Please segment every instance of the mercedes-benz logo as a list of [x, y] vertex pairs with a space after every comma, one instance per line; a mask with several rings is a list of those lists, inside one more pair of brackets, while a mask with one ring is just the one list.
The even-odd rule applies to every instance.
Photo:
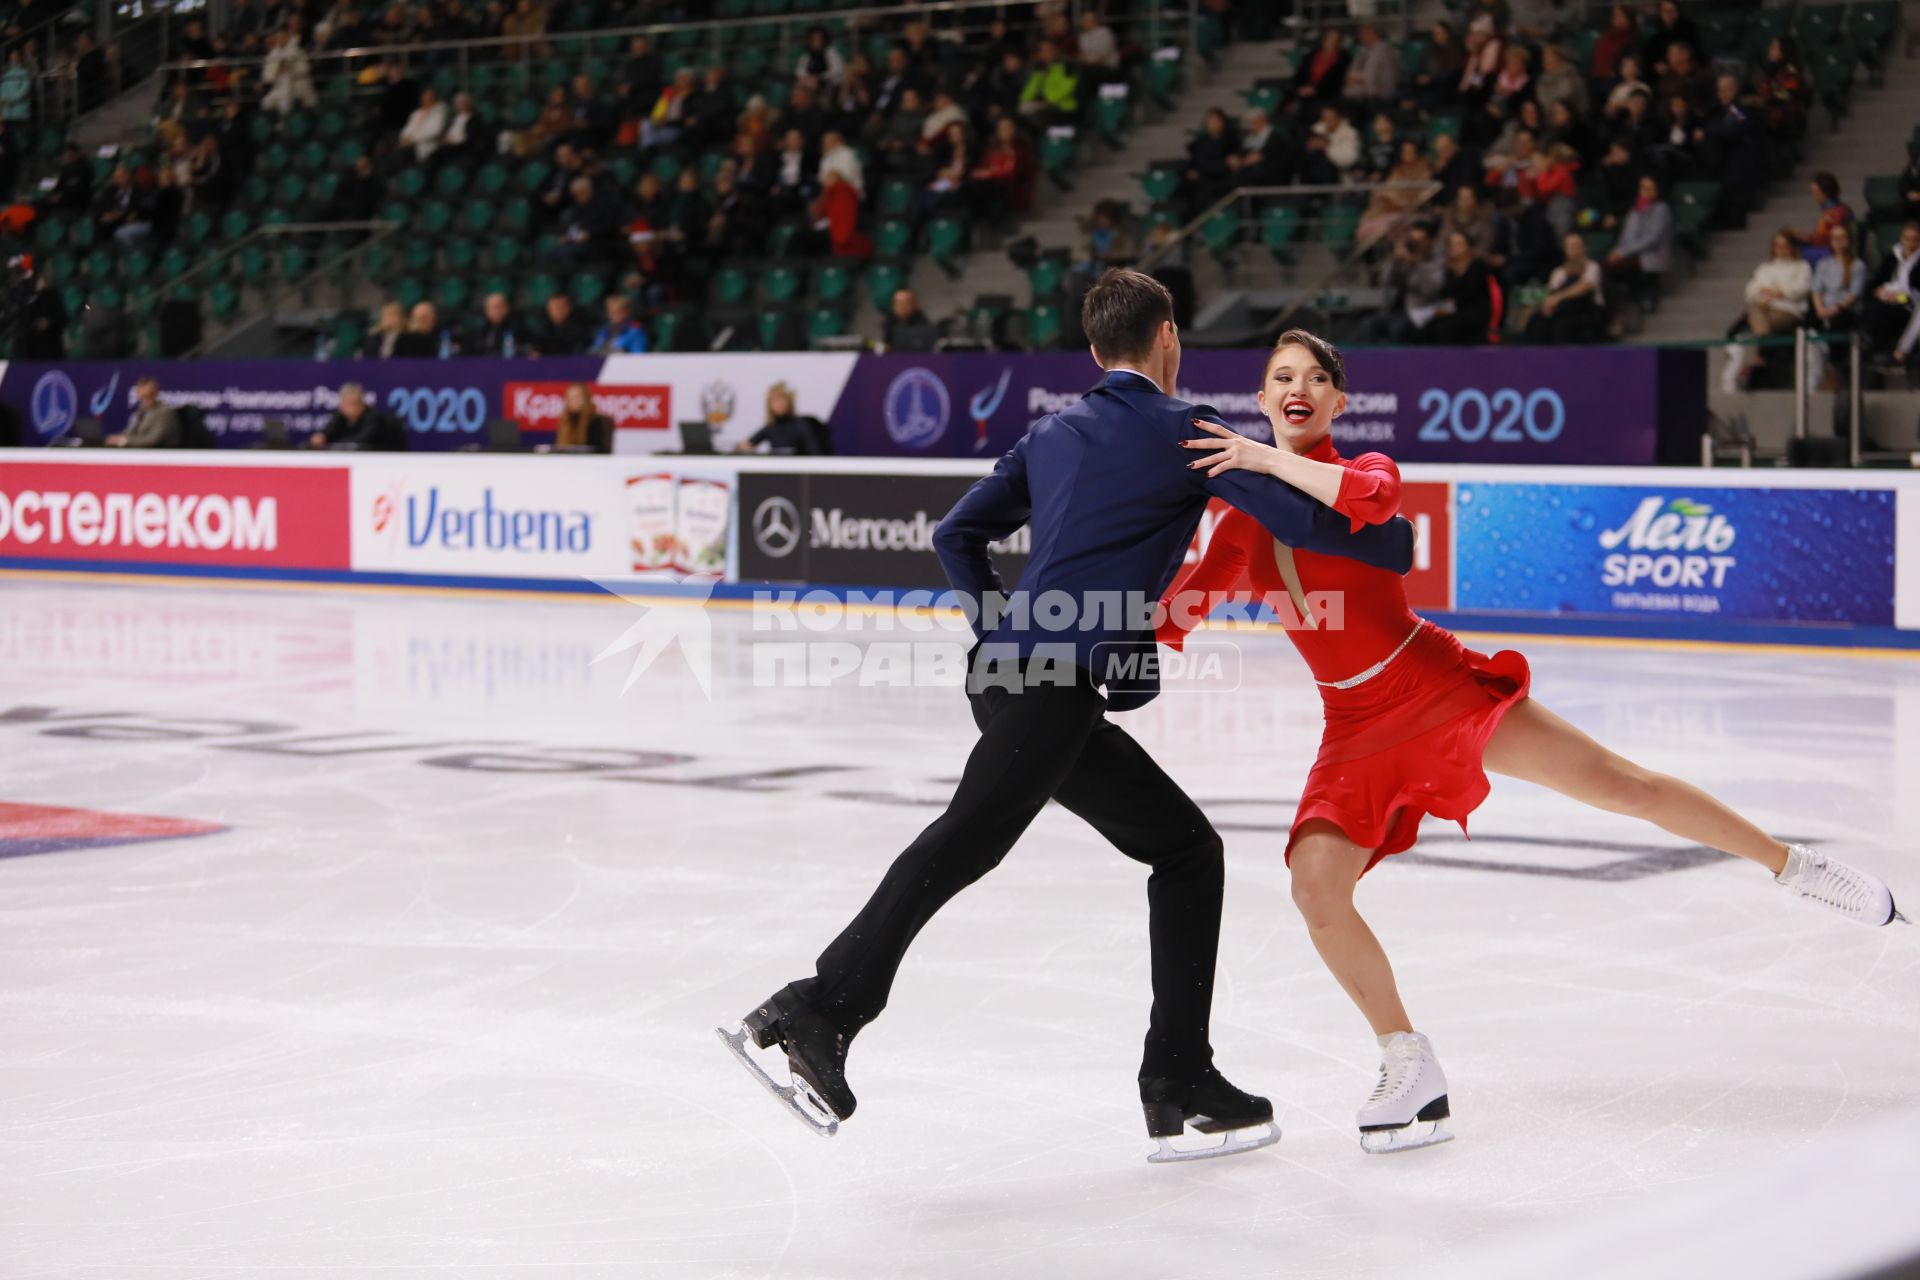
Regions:
[[764, 500], [757, 508], [751, 521], [755, 543], [761, 552], [772, 558], [783, 558], [792, 553], [798, 544], [800, 536], [800, 513], [795, 503], [785, 497], [775, 496]]

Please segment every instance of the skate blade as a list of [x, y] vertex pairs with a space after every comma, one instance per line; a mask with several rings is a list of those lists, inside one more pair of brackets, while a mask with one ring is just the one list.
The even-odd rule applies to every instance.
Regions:
[[811, 1131], [823, 1137], [833, 1137], [837, 1132], [839, 1119], [801, 1080], [795, 1078], [785, 1085], [773, 1079], [749, 1050], [750, 1037], [744, 1025], [738, 1025], [732, 1030], [722, 1027], [716, 1028], [716, 1033], [746, 1069]]
[[1211, 1159], [1240, 1154], [1276, 1144], [1281, 1139], [1281, 1131], [1276, 1122], [1267, 1122], [1260, 1125], [1221, 1134], [1219, 1142], [1204, 1146], [1175, 1146], [1172, 1137], [1156, 1137], [1156, 1150], [1147, 1156], [1148, 1162], [1156, 1164]]
[[1361, 1132], [1360, 1143], [1362, 1150], [1368, 1154], [1388, 1154], [1437, 1145], [1453, 1140], [1454, 1136], [1446, 1127], [1445, 1121], [1417, 1122], [1398, 1129]]

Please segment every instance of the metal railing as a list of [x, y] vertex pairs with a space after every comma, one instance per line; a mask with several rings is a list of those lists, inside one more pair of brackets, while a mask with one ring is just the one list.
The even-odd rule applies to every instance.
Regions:
[[364, 238], [321, 259], [296, 279], [287, 279], [272, 271], [263, 278], [244, 279], [237, 287], [243, 300], [246, 289], [259, 291], [255, 307], [236, 311], [232, 324], [218, 333], [203, 319], [202, 341], [176, 358], [190, 358], [203, 355], [264, 314], [269, 318], [278, 312], [287, 296], [306, 295], [331, 283], [338, 291], [341, 307], [347, 306], [352, 286], [366, 277], [360, 267], [368, 250], [393, 238], [403, 225], [389, 220], [355, 222], [273, 224], [254, 228], [218, 254], [154, 289], [156, 300], [165, 300], [184, 288], [199, 294], [233, 274], [232, 266], [250, 247], [271, 249], [292, 238], [361, 234]]
[[[1792, 335], [1759, 336], [1747, 333], [1726, 339], [1661, 345], [1702, 348], [1713, 351], [1732, 347], [1762, 350], [1791, 350], [1794, 371], [1791, 440], [1804, 442], [1811, 438], [1813, 384], [1811, 352], [1817, 346], [1845, 347], [1847, 359], [1844, 391], [1835, 393], [1834, 415], [1845, 414], [1848, 465], [1856, 468], [1868, 463], [1903, 462], [1920, 467], [1920, 440], [1913, 449], [1867, 448], [1865, 371], [1869, 353], [1861, 331], [1822, 332], [1799, 326]], [[1702, 466], [1711, 466], [1724, 457], [1736, 457], [1744, 468], [1752, 466], [1759, 454], [1751, 433], [1720, 441], [1709, 429], [1701, 438]], [[1738, 395], [1761, 394], [1742, 390]]]
[[[656, 22], [591, 30], [368, 46], [306, 53], [315, 87], [336, 75], [351, 81], [370, 65], [392, 60], [455, 68], [460, 86], [467, 86], [473, 66], [498, 66], [531, 59], [586, 57], [596, 42], [648, 37], [663, 65], [678, 55], [722, 65], [737, 49], [728, 36], [774, 28], [778, 56], [785, 62], [799, 56], [808, 28], [823, 25], [845, 29], [847, 42], [865, 41], [868, 35], [893, 34], [884, 24], [911, 20], [930, 23], [933, 41], [949, 41], [986, 30], [996, 16], [1007, 14], [1011, 22], [1034, 21], [1039, 10], [1059, 0], [935, 0], [931, 3], [833, 9], [696, 22]], [[1156, 3], [1139, 15], [1114, 15], [1106, 20], [1118, 33], [1129, 30], [1150, 49], [1177, 42], [1191, 53], [1196, 47], [1199, 16], [1192, 2], [1173, 12]], [[240, 81], [257, 83], [266, 58], [169, 61], [161, 70], [171, 74], [203, 73], [217, 68], [241, 72]], [[1069, 0], [1069, 19], [1077, 22], [1081, 10], [1098, 7], [1096, 0]], [[836, 41], [844, 57], [854, 52]], [[624, 57], [625, 50], [603, 56]]]

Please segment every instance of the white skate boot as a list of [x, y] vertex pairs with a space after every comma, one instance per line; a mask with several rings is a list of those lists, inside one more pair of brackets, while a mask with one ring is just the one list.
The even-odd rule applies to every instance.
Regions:
[[1379, 1080], [1357, 1117], [1362, 1150], [1374, 1154], [1413, 1149], [1449, 1141], [1454, 1137], [1444, 1126], [1449, 1114], [1446, 1078], [1425, 1035], [1400, 1031], [1385, 1040]]
[[1870, 926], [1882, 926], [1904, 917], [1898, 912], [1888, 886], [1879, 878], [1802, 845], [1790, 845], [1787, 865], [1775, 881], [1797, 896], [1815, 903], [1845, 917]]

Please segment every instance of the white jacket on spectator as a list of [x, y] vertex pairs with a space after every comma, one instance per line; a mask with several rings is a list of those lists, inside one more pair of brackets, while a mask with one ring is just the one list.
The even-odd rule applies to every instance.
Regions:
[[1745, 288], [1745, 299], [1750, 304], [1756, 303], [1760, 290], [1771, 288], [1779, 294], [1769, 305], [1797, 316], [1805, 315], [1812, 282], [1811, 267], [1802, 259], [1797, 257], [1790, 260], [1769, 259], [1756, 267]]
[[268, 88], [262, 99], [262, 108], [283, 115], [290, 113], [296, 106], [311, 108], [317, 106], [317, 97], [312, 81], [309, 60], [296, 40], [283, 36], [268, 52], [262, 72], [262, 81]]
[[1670, 208], [1663, 199], [1643, 208], [1632, 208], [1624, 219], [1614, 252], [1636, 258], [1641, 270], [1651, 274], [1663, 274], [1670, 268], [1673, 224]]
[[448, 123], [448, 109], [445, 103], [437, 101], [430, 105], [423, 105], [415, 110], [400, 133], [399, 140], [402, 146], [412, 146], [417, 160], [424, 161], [430, 159], [445, 133]]
[[1326, 138], [1328, 158], [1343, 175], [1357, 164], [1360, 158], [1360, 140], [1358, 132], [1350, 121], [1343, 120], [1335, 130], [1328, 131], [1323, 124], [1315, 123], [1312, 132]]
[[1089, 28], [1082, 28], [1078, 34], [1079, 61], [1085, 65], [1116, 69], [1120, 66], [1120, 55], [1117, 39], [1111, 28], [1103, 23]]
[[843, 142], [840, 146], [824, 153], [820, 161], [819, 172], [822, 179], [829, 172], [837, 173], [858, 192], [864, 193], [864, 177], [862, 165], [859, 155], [855, 149]]

